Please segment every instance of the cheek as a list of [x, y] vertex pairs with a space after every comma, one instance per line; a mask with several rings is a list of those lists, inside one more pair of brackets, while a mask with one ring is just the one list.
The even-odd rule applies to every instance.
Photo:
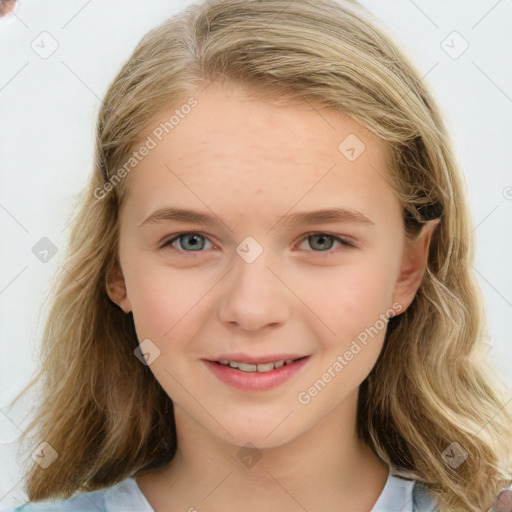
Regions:
[[163, 340], [173, 332], [182, 322], [186, 323], [189, 315], [193, 315], [193, 308], [200, 298], [200, 285], [184, 273], [173, 271], [156, 266], [147, 265], [133, 266], [127, 274], [127, 288], [138, 336], [158, 340]]
[[308, 287], [306, 304], [314, 314], [317, 321], [320, 320], [326, 327], [327, 338], [335, 344], [341, 339], [345, 340], [356, 335], [367, 327], [371, 326], [379, 319], [381, 314], [385, 315], [391, 304], [393, 290], [391, 273], [386, 269], [386, 265], [368, 262], [343, 268], [329, 274], [329, 279], [322, 279], [309, 283]]

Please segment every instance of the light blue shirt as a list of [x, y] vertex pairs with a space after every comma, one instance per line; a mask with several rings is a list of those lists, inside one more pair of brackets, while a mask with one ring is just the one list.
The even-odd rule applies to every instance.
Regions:
[[[66, 500], [38, 502], [33, 502], [19, 506], [13, 510], [8, 510], [4, 512], [155, 512], [133, 478], [130, 477], [109, 488], [80, 494]], [[384, 489], [370, 512], [436, 512], [435, 503], [433, 499], [420, 484], [412, 480], [389, 474]], [[344, 510], [340, 506], [340, 512], [350, 512]]]

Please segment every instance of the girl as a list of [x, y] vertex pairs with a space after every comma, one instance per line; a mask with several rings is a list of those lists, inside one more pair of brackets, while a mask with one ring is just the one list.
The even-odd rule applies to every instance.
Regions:
[[508, 397], [485, 360], [483, 307], [472, 269], [473, 251], [472, 227], [463, 185], [439, 111], [414, 68], [355, 1], [214, 0], [192, 7], [148, 33], [110, 86], [98, 116], [96, 165], [72, 230], [67, 261], [58, 281], [43, 341], [42, 404], [30, 428], [37, 431], [26, 479], [29, 502], [16, 511], [297, 511], [489, 511], [495, 496], [511, 479], [512, 420], [505, 407]]

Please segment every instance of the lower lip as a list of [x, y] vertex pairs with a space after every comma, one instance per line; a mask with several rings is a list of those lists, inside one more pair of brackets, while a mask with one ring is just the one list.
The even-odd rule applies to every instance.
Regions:
[[208, 367], [217, 378], [226, 384], [234, 388], [245, 391], [261, 391], [270, 389], [276, 387], [289, 379], [303, 367], [309, 358], [309, 356], [285, 365], [277, 369], [272, 370], [268, 372], [246, 372], [233, 368], [229, 366], [207, 360], [205, 361]]

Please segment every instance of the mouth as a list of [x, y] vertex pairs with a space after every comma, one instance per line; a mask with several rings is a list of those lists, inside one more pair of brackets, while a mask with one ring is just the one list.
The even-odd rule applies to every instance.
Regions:
[[228, 386], [241, 391], [266, 391], [281, 385], [300, 372], [302, 368], [306, 365], [311, 356], [295, 356], [290, 357], [274, 356], [268, 358], [253, 358], [251, 362], [247, 356], [236, 355], [232, 354], [229, 358], [222, 356], [218, 359], [208, 360], [203, 360], [210, 371], [216, 378]]
[[274, 360], [266, 362], [256, 363], [251, 363], [235, 360], [223, 359], [216, 361], [211, 361], [211, 362], [238, 370], [247, 373], [266, 373], [309, 357], [310, 356], [301, 356], [303, 357]]

